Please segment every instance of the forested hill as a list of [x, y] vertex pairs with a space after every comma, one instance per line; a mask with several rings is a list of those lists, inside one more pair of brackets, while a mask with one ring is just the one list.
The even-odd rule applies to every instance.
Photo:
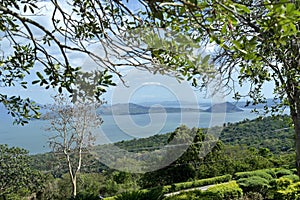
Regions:
[[225, 125], [220, 138], [226, 144], [233, 144], [231, 145], [239, 144], [243, 144], [248, 146], [252, 146], [258, 148], [263, 147], [268, 148], [274, 153], [290, 151], [294, 148], [294, 131], [290, 123], [290, 118], [286, 115], [283, 116], [258, 118], [254, 120], [245, 120], [241, 122], [235, 123], [229, 123]]
[[[264, 147], [270, 149], [273, 153], [286, 152], [292, 150], [294, 147], [294, 134], [293, 130], [290, 126], [289, 121], [289, 117], [285, 115], [285, 116], [259, 118], [252, 120], [245, 120], [240, 122], [224, 124], [223, 131], [221, 132], [220, 139], [224, 144], [235, 145], [245, 145], [251, 147], [260, 148]], [[124, 149], [135, 151], [136, 149], [151, 148], [155, 149], [155, 147], [166, 145], [170, 134], [169, 132], [168, 134], [156, 135], [146, 138], [136, 139], [128, 141], [122, 141], [115, 144]]]
[[[269, 148], [274, 155], [292, 153], [292, 158], [294, 158], [294, 138], [293, 128], [290, 128], [288, 116], [280, 116], [275, 118], [271, 117], [259, 118], [252, 120], [246, 120], [236, 123], [232, 123], [224, 124], [220, 137], [220, 139], [229, 152], [233, 150], [231, 148], [235, 149], [233, 151], [244, 157], [246, 152], [245, 152], [248, 147], [253, 147], [258, 150], [265, 148]], [[135, 139], [127, 141], [123, 141], [112, 144], [106, 144], [109, 145], [117, 145], [119, 148], [133, 152], [155, 151], [168, 144], [168, 140], [172, 133], [168, 133], [166, 134], [162, 134], [156, 135], [146, 138]], [[52, 157], [52, 154], [39, 154], [32, 156], [33, 160], [33, 165], [36, 169], [43, 170], [47, 170], [55, 168], [53, 173], [61, 174], [61, 171], [56, 159]], [[92, 171], [90, 170], [98, 171], [101, 169], [106, 169], [98, 160], [93, 162], [93, 165], [88, 165], [88, 169], [83, 169], [83, 171]], [[105, 145], [95, 146], [96, 149], [100, 148], [105, 150], [107, 146]], [[224, 155], [227, 155], [224, 149]], [[89, 159], [84, 162], [90, 162]], [[241, 148], [237, 147], [241, 144]], [[204, 133], [207, 130], [203, 129]], [[208, 174], [211, 173], [208, 169]]]

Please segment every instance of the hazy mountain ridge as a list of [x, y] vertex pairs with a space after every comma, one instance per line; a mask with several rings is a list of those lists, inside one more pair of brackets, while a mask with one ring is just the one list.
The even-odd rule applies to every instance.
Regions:
[[[270, 106], [274, 105], [279, 102], [272, 99], [267, 99], [266, 104], [262, 104], [252, 105], [251, 103], [245, 107], [246, 103], [245, 101], [235, 102], [230, 102], [220, 103], [212, 105], [208, 102], [197, 102], [199, 103], [185, 101], [183, 102], [174, 101], [150, 102], [128, 103], [124, 103], [109, 105], [104, 105], [97, 109], [98, 114], [106, 115], [110, 115], [114, 114], [117, 115], [135, 115], [153, 113], [169, 113], [192, 112], [228, 112], [226, 113], [233, 112], [241, 112], [245, 109], [262, 109], [265, 105]], [[3, 104], [0, 104], [0, 120], [4, 120], [8, 119], [11, 120], [12, 118], [8, 111]], [[40, 111], [42, 114], [42, 118], [49, 111], [46, 107], [50, 105], [46, 105], [36, 104], [41, 107]]]
[[204, 111], [200, 109], [188, 108], [169, 107], [159, 106], [145, 106], [132, 103], [125, 104], [127, 103], [124, 104], [115, 104], [111, 106], [104, 106], [98, 109], [97, 113], [104, 115], [136, 115], [140, 114], [157, 113], [169, 113], [188, 112], [200, 112]]

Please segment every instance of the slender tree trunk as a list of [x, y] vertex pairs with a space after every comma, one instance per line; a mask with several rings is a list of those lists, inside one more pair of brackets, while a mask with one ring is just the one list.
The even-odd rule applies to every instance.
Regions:
[[75, 196], [76, 198], [77, 192], [76, 189], [77, 191], [76, 183], [77, 185], [76, 180], [76, 172], [73, 173], [73, 169], [71, 163], [70, 157], [66, 150], [64, 151], [68, 165], [70, 180], [71, 178], [72, 188], [72, 195], [74, 198]]
[[72, 196], [75, 197], [76, 197], [77, 193], [77, 185], [76, 181], [77, 177], [75, 173], [74, 176], [72, 180]]

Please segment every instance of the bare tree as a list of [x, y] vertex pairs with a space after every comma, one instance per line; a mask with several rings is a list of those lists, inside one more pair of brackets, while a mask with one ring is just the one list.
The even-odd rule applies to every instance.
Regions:
[[96, 110], [99, 105], [90, 101], [72, 103], [67, 95], [60, 94], [53, 97], [55, 101], [54, 105], [50, 107], [50, 111], [46, 117], [51, 120], [51, 126], [47, 129], [56, 133], [53, 136], [49, 138], [50, 147], [52, 147], [54, 152], [59, 156], [64, 156], [63, 162], [67, 165], [68, 174], [69, 173], [72, 185], [72, 196], [76, 197], [77, 191], [77, 176], [80, 171], [82, 164], [84, 154], [88, 153], [88, 148], [92, 146], [96, 140], [95, 133], [96, 129], [100, 126], [102, 122], [101, 118], [97, 115]]

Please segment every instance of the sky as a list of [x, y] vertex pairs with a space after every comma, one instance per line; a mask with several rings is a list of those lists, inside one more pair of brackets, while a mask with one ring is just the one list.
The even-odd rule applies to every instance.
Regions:
[[[224, 97], [221, 90], [215, 98], [207, 99], [203, 93], [199, 92], [196, 88], [192, 87], [190, 83], [186, 82], [179, 83], [175, 78], [161, 75], [154, 75], [148, 72], [140, 71], [129, 67], [125, 67], [120, 70], [124, 76], [124, 80], [129, 87], [125, 87], [118, 78], [114, 78], [114, 81], [119, 84], [115, 87], [109, 88], [107, 93], [102, 97], [110, 103], [147, 102], [172, 101], [207, 102], [212, 100], [215, 101], [232, 101], [231, 96]], [[45, 90], [45, 89], [37, 85], [34, 86], [30, 86], [26, 89], [19, 87], [0, 88], [0, 93], [11, 95], [21, 95], [21, 97], [25, 98], [29, 97], [40, 104], [52, 103], [51, 95], [56, 94], [56, 90], [52, 89]], [[70, 54], [72, 65], [81, 66], [84, 70], [88, 70], [97, 68], [90, 58], [85, 55], [75, 54]], [[31, 18], [46, 26], [48, 26], [51, 31], [51, 19], [50, 15], [52, 8], [47, 2], [42, 11], [49, 14], [33, 17]], [[271, 83], [264, 86], [264, 92], [267, 98], [273, 97], [272, 90], [273, 84]], [[40, 67], [36, 67], [31, 73], [26, 80], [30, 82], [36, 78], [35, 71], [39, 71]], [[133, 2], [134, 3], [128, 4], [131, 9], [138, 10], [139, 8], [138, 4]], [[57, 49], [53, 48], [48, 50], [54, 55], [60, 56]], [[245, 88], [238, 88], [238, 91], [245, 92]], [[5, 48], [5, 44], [1, 44], [1, 48]], [[38, 31], [34, 33], [38, 35]], [[100, 49], [99, 53], [101, 53]]]

